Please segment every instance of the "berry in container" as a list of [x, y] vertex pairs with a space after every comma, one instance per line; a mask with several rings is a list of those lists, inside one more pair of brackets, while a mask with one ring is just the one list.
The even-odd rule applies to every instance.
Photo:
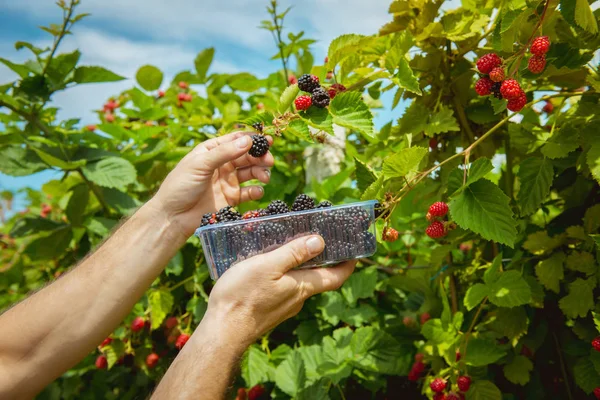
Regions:
[[229, 206], [227, 211], [221, 213], [225, 222], [213, 223], [218, 213], [213, 214], [214, 218], [207, 217], [208, 224], [197, 229], [195, 235], [200, 239], [212, 279], [216, 280], [231, 267], [251, 257], [274, 250], [297, 238], [317, 233], [323, 237], [325, 244], [324, 252], [298, 268], [305, 268], [335, 264], [348, 260], [367, 257], [374, 254], [377, 247], [375, 221], [375, 207], [378, 201], [367, 201], [335, 206], [328, 202], [321, 203], [315, 208], [305, 210], [308, 196], [300, 195], [290, 211], [282, 201], [273, 202], [266, 210], [247, 212], [248, 219], [232, 220], [233, 214]]

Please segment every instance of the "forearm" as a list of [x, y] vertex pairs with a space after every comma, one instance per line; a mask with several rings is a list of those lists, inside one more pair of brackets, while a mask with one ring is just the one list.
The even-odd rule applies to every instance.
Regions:
[[73, 366], [98, 345], [125, 317], [182, 244], [185, 239], [171, 223], [149, 203], [143, 207], [114, 233], [111, 238], [93, 254], [72, 271], [0, 316], [0, 376], [0, 398], [26, 398], [31, 397], [54, 379]]
[[242, 356], [249, 343], [242, 339], [244, 335], [238, 336], [238, 331], [233, 327], [228, 326], [224, 319], [209, 311], [205, 316], [197, 329], [170, 367], [158, 387], [151, 400], [162, 400], [213, 399], [217, 400], [224, 398], [228, 387], [231, 383], [233, 374], [239, 364]]

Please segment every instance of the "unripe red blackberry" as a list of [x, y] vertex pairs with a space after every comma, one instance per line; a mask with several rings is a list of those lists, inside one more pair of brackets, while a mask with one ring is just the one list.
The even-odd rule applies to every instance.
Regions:
[[266, 389], [260, 384], [258, 384], [249, 389], [247, 393], [248, 397], [248, 400], [257, 400], [266, 393]]
[[131, 325], [131, 329], [133, 332], [137, 332], [143, 329], [145, 325], [145, 320], [141, 317], [137, 316], [132, 322]]
[[306, 95], [302, 95], [295, 99], [295, 106], [298, 111], [302, 111], [306, 110], [312, 105], [312, 101], [311, 97]]
[[446, 235], [446, 231], [445, 227], [443, 223], [439, 221], [435, 221], [430, 224], [426, 230], [426, 234], [431, 238], [436, 239], [436, 238], [440, 238]]
[[190, 335], [186, 334], [182, 334], [178, 336], [175, 343], [175, 347], [180, 350], [181, 350], [188, 341], [190, 339]]
[[107, 358], [103, 355], [99, 355], [96, 360], [95, 363], [96, 368], [101, 369], [106, 369], [108, 365], [107, 360]]
[[105, 339], [104, 339], [100, 345], [99, 347], [103, 347], [109, 345], [112, 341], [113, 340], [109, 337]]
[[432, 399], [435, 400], [447, 400], [446, 394], [444, 393], [435, 393]]
[[176, 317], [170, 317], [165, 320], [165, 326], [167, 329], [171, 329], [178, 325], [178, 321]]
[[436, 217], [441, 217], [445, 216], [448, 212], [449, 210], [448, 205], [444, 202], [434, 202], [430, 207], [428, 211], [429, 214]]
[[420, 320], [421, 325], [423, 325], [431, 318], [429, 313], [427, 312], [426, 312], [422, 314], [421, 313]]
[[528, 70], [533, 73], [536, 74], [542, 73], [546, 65], [546, 60], [545, 55], [541, 55], [541, 56], [534, 55], [529, 59], [528, 64]]
[[593, 338], [592, 343], [591, 341], [592, 346], [595, 350], [600, 352], [600, 336], [599, 336], [594, 339]]
[[157, 364], [160, 358], [156, 353], [150, 353], [146, 358], [146, 364], [148, 367], [149, 368], [154, 368]]
[[393, 242], [397, 240], [399, 234], [397, 230], [393, 228], [385, 228], [382, 235], [382, 239], [385, 241], [389, 242]]
[[188, 83], [184, 81], [180, 81], [178, 84], [178, 86], [182, 89], [187, 89], [189, 88], [189, 84]]
[[595, 397], [600, 400], [600, 387], [596, 387], [593, 391]]
[[298, 80], [295, 75], [290, 75], [288, 79], [288, 82], [293, 85], [294, 83], [295, 85], [298, 81]]
[[490, 71], [489, 76], [490, 79], [495, 82], [501, 82], [504, 80], [505, 76], [504, 69], [501, 67], [495, 67]]
[[510, 99], [507, 104], [507, 109], [514, 112], [518, 112], [526, 105], [527, 101], [526, 95], [522, 90], [520, 94], [517, 98]]
[[418, 362], [422, 362], [424, 357], [424, 354], [422, 353], [416, 353], [414, 359]]
[[546, 101], [546, 102], [543, 108], [542, 107], [542, 111], [548, 114], [552, 113], [554, 109], [554, 105], [549, 101]]
[[481, 96], [485, 96], [491, 94], [492, 90], [493, 82], [490, 78], [486, 77], [483, 77], [478, 80], [475, 85], [475, 91]]
[[550, 45], [550, 41], [548, 37], [549, 36], [540, 36], [542, 37], [537, 37], [532, 43], [530, 47], [530, 53], [538, 56], [541, 56], [547, 53], [549, 49]]
[[520, 84], [516, 80], [512, 79], [508, 79], [501, 83], [500, 91], [503, 97], [508, 100], [519, 97], [522, 91]]
[[446, 382], [444, 379], [440, 378], [435, 378], [430, 384], [430, 386], [431, 390], [437, 393], [440, 393], [444, 391], [446, 387]]
[[479, 71], [484, 74], [489, 74], [492, 69], [501, 65], [502, 61], [499, 56], [494, 53], [490, 53], [483, 56], [478, 59], [476, 64]]
[[459, 376], [457, 380], [457, 384], [460, 391], [465, 392], [469, 390], [471, 383], [471, 378], [467, 376]]

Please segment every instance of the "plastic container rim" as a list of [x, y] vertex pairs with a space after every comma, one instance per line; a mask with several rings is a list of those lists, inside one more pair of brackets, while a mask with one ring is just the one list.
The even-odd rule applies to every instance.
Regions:
[[365, 201], [339, 205], [323, 208], [316, 208], [308, 210], [289, 212], [288, 213], [272, 215], [244, 220], [231, 221], [223, 223], [208, 225], [196, 229], [195, 234], [197, 236], [204, 232], [221, 228], [252, 223], [272, 220], [279, 219], [283, 217], [290, 217], [310, 214], [312, 213], [352, 207], [374, 205], [379, 202], [376, 200], [369, 200]]

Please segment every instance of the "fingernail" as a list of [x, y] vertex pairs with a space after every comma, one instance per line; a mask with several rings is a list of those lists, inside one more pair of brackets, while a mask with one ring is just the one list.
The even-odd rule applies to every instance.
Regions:
[[238, 148], [245, 148], [249, 144], [249, 140], [248, 136], [244, 136], [236, 140], [236, 144]]
[[257, 186], [257, 189], [260, 195], [261, 195], [261, 197], [264, 192], [264, 188], [261, 186]]
[[320, 252], [323, 248], [323, 242], [322, 240], [314, 236], [309, 238], [306, 242], [307, 249], [308, 249], [310, 253], [315, 253]]
[[265, 169], [264, 171], [267, 176], [270, 177], [271, 175], [270, 169]]

